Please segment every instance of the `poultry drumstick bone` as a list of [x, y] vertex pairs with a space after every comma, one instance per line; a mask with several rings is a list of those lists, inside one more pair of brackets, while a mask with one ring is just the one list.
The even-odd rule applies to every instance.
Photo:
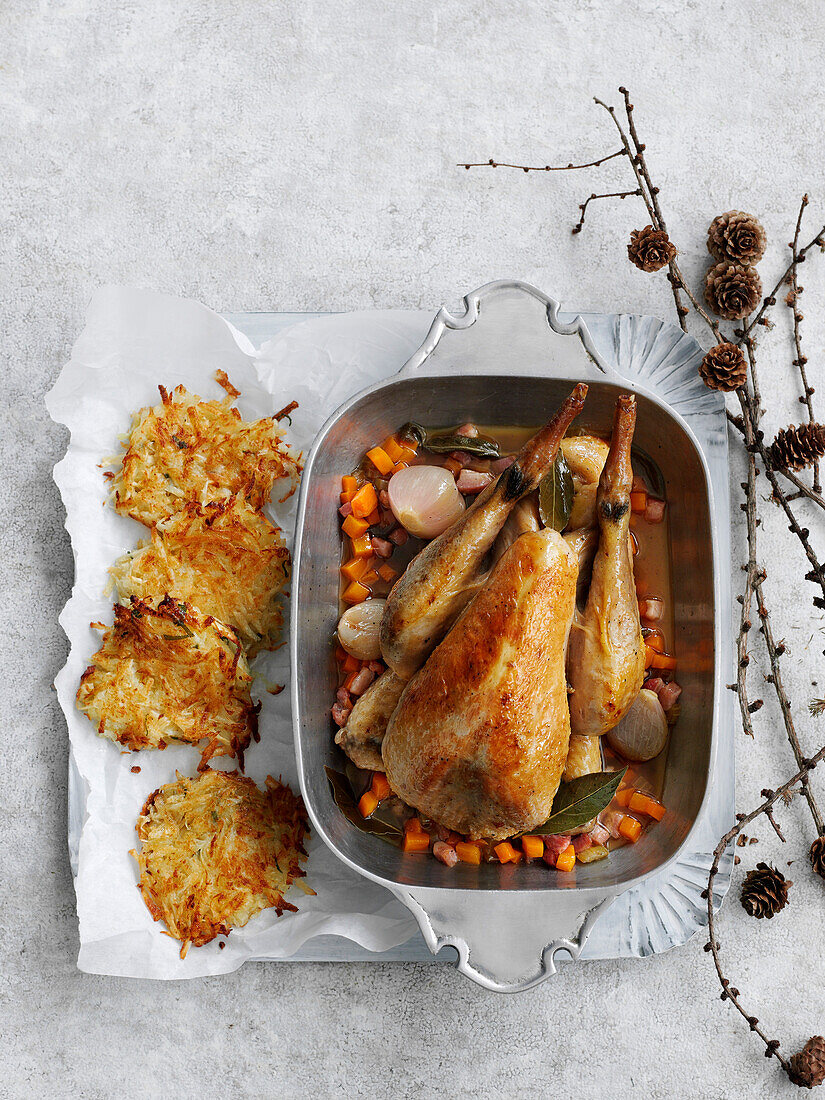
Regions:
[[542, 478], [551, 468], [564, 434], [584, 404], [588, 386], [579, 383], [553, 417], [523, 448], [516, 459], [454, 524], [425, 547], [404, 572], [389, 596], [381, 624], [381, 650], [385, 662], [402, 679], [407, 680], [420, 668], [451, 627], [478, 589], [477, 577], [483, 561], [516, 503], [537, 487]]

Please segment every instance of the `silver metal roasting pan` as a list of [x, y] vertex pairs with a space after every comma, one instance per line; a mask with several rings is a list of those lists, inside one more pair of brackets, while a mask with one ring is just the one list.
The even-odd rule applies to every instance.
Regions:
[[[331, 416], [319, 433], [306, 462], [296, 524], [290, 637], [294, 734], [302, 792], [314, 827], [333, 852], [356, 872], [386, 887], [412, 911], [432, 952], [448, 944], [457, 948], [459, 970], [487, 989], [512, 992], [526, 989], [555, 973], [554, 954], [561, 949], [577, 960], [594, 923], [617, 896], [677, 860], [702, 814], [714, 776], [719, 703], [724, 686], [720, 647], [720, 584], [728, 585], [727, 562], [720, 562], [711, 485], [706, 458], [686, 422], [641, 381], [622, 378], [597, 355], [584, 322], [578, 316], [568, 324], [559, 320], [558, 303], [523, 283], [497, 281], [464, 298], [464, 315], [440, 310], [423, 345], [394, 378], [358, 393]], [[337, 506], [341, 474], [356, 466], [365, 449], [409, 419], [440, 426], [472, 419], [487, 424], [537, 426], [545, 421], [579, 380], [589, 384], [586, 406], [575, 425], [609, 432], [616, 394], [632, 389], [639, 399], [635, 446], [656, 462], [666, 482], [673, 566], [677, 656], [683, 708], [671, 737], [663, 795], [668, 815], [637, 844], [614, 851], [608, 860], [578, 867], [569, 875], [553, 875], [544, 864], [447, 868], [435, 860], [409, 856], [350, 825], [332, 799], [323, 766], [341, 767], [343, 758], [333, 743], [329, 712], [336, 684], [331, 639], [337, 622], [339, 538]]]

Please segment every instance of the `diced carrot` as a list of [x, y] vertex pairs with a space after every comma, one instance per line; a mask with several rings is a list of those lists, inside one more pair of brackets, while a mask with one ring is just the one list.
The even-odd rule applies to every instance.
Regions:
[[366, 792], [359, 801], [358, 806], [362, 816], [366, 818], [370, 817], [377, 807], [379, 800], [371, 790]]
[[637, 841], [641, 835], [642, 829], [641, 823], [632, 817], [624, 815], [619, 823], [618, 830], [621, 836], [633, 843]]
[[[353, 655], [347, 654], [342, 665], [342, 669], [346, 674], [358, 672], [361, 667], [361, 661]], [[348, 685], [346, 690], [349, 690]]]
[[356, 478], [351, 475], [346, 475], [342, 477], [342, 491], [347, 492], [355, 492], [358, 488], [358, 483]]
[[371, 785], [371, 789], [373, 793], [380, 802], [389, 797], [391, 790], [385, 774], [381, 772], [374, 772], [372, 778]]
[[470, 864], [479, 865], [481, 861], [481, 851], [478, 845], [472, 842], [462, 842], [457, 843], [455, 847], [456, 853], [460, 861]]
[[354, 556], [358, 558], [369, 559], [369, 564], [371, 565], [374, 557], [370, 537], [367, 533], [359, 536], [352, 541], [352, 549]]
[[370, 593], [368, 589], [358, 581], [353, 581], [344, 591], [342, 595], [344, 602], [354, 605], [362, 602], [369, 597]]
[[641, 491], [631, 491], [630, 496], [631, 509], [633, 513], [642, 513], [645, 511], [647, 504], [647, 492], [643, 490]]
[[355, 491], [344, 491], [340, 493], [340, 503], [343, 504], [347, 503], [352, 500], [353, 496], [355, 495]]
[[459, 473], [463, 468], [460, 462], [448, 457], [444, 462], [444, 468], [450, 471], [454, 476]]
[[402, 461], [398, 461], [393, 467], [391, 476], [395, 474], [408, 467], [407, 463]]
[[633, 787], [627, 787], [619, 790], [614, 797], [617, 804], [627, 809], [632, 796], [637, 793]]
[[627, 808], [634, 812], [642, 813], [659, 822], [664, 816], [666, 811], [663, 805], [648, 795], [641, 792], [635, 791], [627, 804]]
[[366, 456], [381, 473], [385, 475], [390, 473], [395, 462], [382, 447], [376, 447], [366, 452]]
[[378, 580], [378, 574], [374, 569], [370, 569], [364, 573], [360, 579], [360, 583], [364, 586], [368, 587], [374, 585]]
[[401, 445], [402, 451], [408, 452], [410, 456], [416, 456], [419, 445], [418, 440], [414, 438], [407, 438]]
[[359, 580], [370, 567], [371, 558], [360, 558], [356, 557], [351, 559], [341, 567], [341, 573], [347, 580], [354, 581]]
[[544, 852], [544, 843], [541, 837], [533, 836], [523, 836], [521, 839], [522, 849], [527, 857], [534, 858], [540, 858]]
[[366, 517], [366, 522], [370, 527], [379, 525], [381, 520], [380, 512], [377, 508]]
[[403, 852], [408, 852], [419, 853], [428, 851], [430, 843], [430, 836], [425, 832], [407, 832], [404, 836], [402, 848]]
[[346, 661], [349, 656], [342, 646], [337, 645], [335, 651], [335, 656], [337, 661], [342, 664]]
[[504, 841], [495, 846], [494, 850], [501, 863], [518, 862], [522, 855], [514, 848], [510, 842]]
[[349, 672], [342, 686], [343, 686], [344, 690], [349, 691], [356, 677], [360, 671], [360, 661], [359, 663], [359, 667]]
[[664, 652], [664, 638], [661, 633], [657, 631], [656, 633], [652, 633], [645, 635], [644, 640], [645, 646], [659, 653]]
[[568, 872], [573, 870], [576, 860], [576, 854], [572, 842], [562, 852], [558, 857], [556, 863], [556, 869], [563, 872]]
[[654, 659], [657, 655], [657, 652], [651, 647], [645, 644], [645, 670], [654, 666]]
[[424, 833], [425, 831], [423, 828], [420, 818], [414, 815], [405, 822], [404, 828], [405, 832]]
[[652, 667], [661, 670], [675, 670], [677, 666], [677, 661], [674, 656], [663, 653], [655, 653], [652, 662]]
[[378, 507], [378, 498], [374, 487], [371, 482], [366, 482], [356, 493], [351, 502], [354, 516], [361, 518], [366, 518]]
[[369, 525], [365, 519], [357, 517], [353, 514], [346, 517], [342, 525], [342, 529], [344, 533], [354, 540], [367, 532]]
[[398, 577], [398, 572], [386, 563], [378, 569], [378, 575], [385, 581], [389, 583], [393, 582]]
[[382, 448], [389, 457], [393, 464], [397, 463], [402, 453], [402, 448], [394, 436], [389, 436], [382, 444]]

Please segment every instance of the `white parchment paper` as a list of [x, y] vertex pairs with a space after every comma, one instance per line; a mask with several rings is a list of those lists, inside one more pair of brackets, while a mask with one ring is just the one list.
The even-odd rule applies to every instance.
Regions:
[[[100, 643], [91, 621], [112, 622], [111, 599], [104, 596], [110, 564], [147, 533], [141, 525], [116, 513], [109, 503], [101, 462], [119, 451], [119, 436], [128, 430], [132, 412], [159, 399], [156, 385], [179, 385], [207, 398], [224, 396], [213, 377], [220, 367], [243, 393], [237, 404], [246, 419], [268, 415], [293, 399], [300, 401], [287, 439], [305, 452], [323, 421], [352, 393], [397, 371], [425, 336], [431, 318], [418, 312], [375, 311], [326, 317], [291, 326], [259, 351], [215, 313], [195, 302], [128, 288], [105, 288], [92, 299], [85, 327], [46, 402], [52, 418], [71, 430], [67, 454], [54, 471], [64, 501], [75, 562], [75, 585], [59, 620], [70, 642], [69, 658], [55, 681], [70, 739], [69, 847], [76, 888], [80, 935], [79, 969], [92, 973], [172, 979], [230, 972], [249, 959], [286, 959], [313, 936], [331, 934], [349, 938], [369, 950], [381, 951], [405, 942], [417, 930], [412, 916], [387, 891], [353, 874], [316, 838], [310, 839], [307, 881], [318, 893], [314, 898], [290, 891], [300, 911], [277, 918], [267, 910], [228, 937], [223, 950], [216, 941], [179, 958], [179, 947], [151, 917], [137, 888], [137, 865], [128, 852], [136, 846], [135, 821], [147, 795], [180, 772], [194, 776], [200, 754], [190, 746], [171, 747], [162, 752], [125, 753], [99, 736], [74, 704], [78, 681]], [[265, 687], [289, 682], [287, 648], [256, 658], [254, 695], [262, 701], [259, 742], [246, 753], [246, 773], [260, 783], [267, 774], [280, 775], [297, 789], [288, 689], [275, 697]], [[292, 541], [295, 497], [271, 512]], [[232, 768], [225, 759], [214, 766]]]

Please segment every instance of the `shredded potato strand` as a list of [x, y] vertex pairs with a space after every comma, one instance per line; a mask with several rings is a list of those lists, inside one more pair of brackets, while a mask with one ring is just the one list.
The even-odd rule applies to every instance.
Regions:
[[283, 784], [268, 776], [264, 792], [250, 779], [209, 769], [194, 780], [179, 775], [176, 781], [160, 787], [146, 801], [136, 827], [143, 848], [136, 855], [140, 870], [140, 889], [154, 920], [163, 920], [171, 934], [182, 942], [181, 958], [192, 944], [200, 946], [245, 924], [261, 910], [274, 907], [278, 915], [298, 908], [283, 897], [293, 883], [309, 894], [314, 892], [301, 881], [305, 873], [300, 864], [306, 860], [304, 840], [309, 828], [302, 800]]
[[257, 735], [257, 709], [250, 697], [251, 674], [235, 630], [183, 602], [166, 598], [155, 609], [149, 601], [133, 598], [129, 606], [115, 605], [113, 627], [105, 632], [102, 645], [83, 675], [77, 694], [77, 705], [97, 727], [98, 734], [133, 750], [148, 748], [162, 749], [172, 742], [198, 743], [206, 738], [200, 768], [214, 755], [236, 755], [241, 762], [252, 737]]

